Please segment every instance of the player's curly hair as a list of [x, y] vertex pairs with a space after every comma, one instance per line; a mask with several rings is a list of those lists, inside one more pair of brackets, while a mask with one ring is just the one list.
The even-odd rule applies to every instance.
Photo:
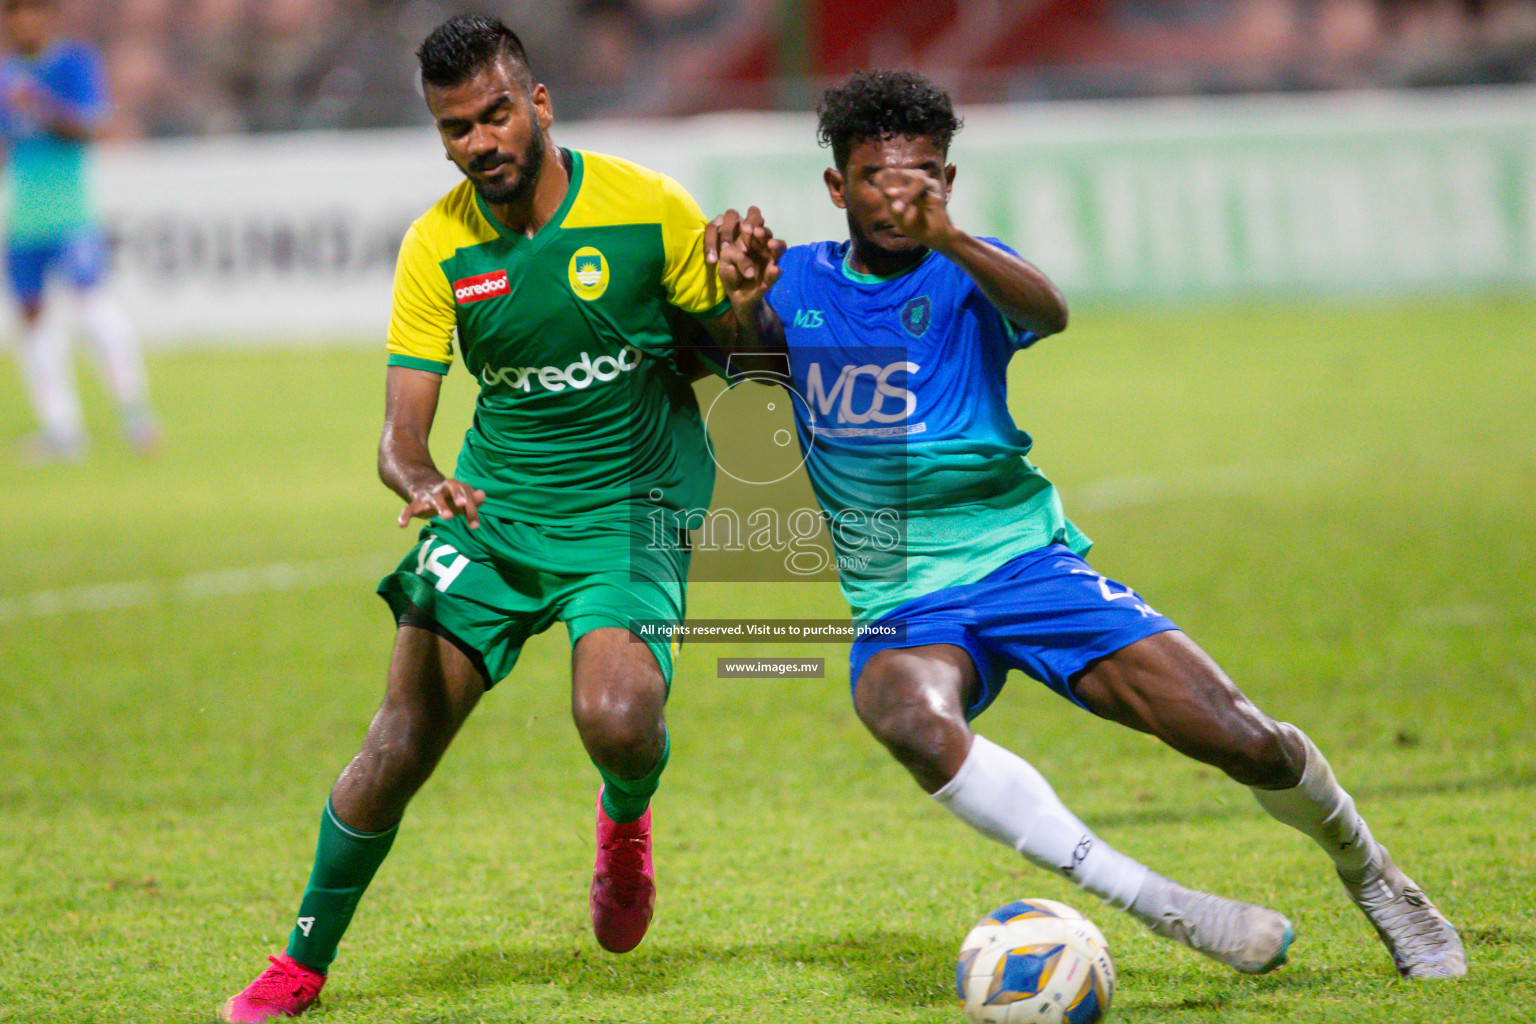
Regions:
[[899, 70], [867, 69], [856, 72], [846, 83], [826, 91], [818, 108], [818, 139], [821, 145], [831, 147], [836, 166], [843, 170], [853, 146], [861, 142], [907, 135], [931, 140], [942, 152], [947, 153], [952, 138], [961, 128], [964, 121], [955, 114], [950, 96], [929, 80], [915, 72]]
[[459, 14], [445, 21], [429, 34], [416, 51], [423, 84], [441, 88], [458, 85], [503, 58], [510, 58], [525, 87], [531, 90], [534, 80], [525, 49], [518, 35], [497, 18], [479, 14]]

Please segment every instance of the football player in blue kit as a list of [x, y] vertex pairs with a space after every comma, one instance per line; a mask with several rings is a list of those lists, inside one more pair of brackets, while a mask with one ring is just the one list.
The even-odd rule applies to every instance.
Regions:
[[[767, 272], [778, 278], [756, 318], [766, 341], [787, 344], [797, 425], [811, 483], [827, 516], [844, 590], [861, 630], [850, 652], [854, 704], [862, 721], [929, 794], [978, 831], [1128, 912], [1147, 926], [1243, 973], [1264, 973], [1284, 962], [1293, 931], [1287, 918], [1272, 910], [1185, 888], [1112, 848], [1065, 807], [1045, 778], [1018, 755], [973, 732], [970, 724], [998, 695], [1008, 669], [1018, 669], [1094, 715], [1146, 732], [1248, 787], [1269, 815], [1315, 839], [1407, 978], [1450, 978], [1467, 971], [1458, 933], [1378, 843], [1322, 754], [1298, 727], [1272, 719], [1244, 695], [1201, 648], [1132, 589], [1093, 570], [1083, 558], [1091, 542], [1066, 517], [1056, 488], [1027, 459], [1033, 440], [1015, 425], [1006, 403], [1006, 367], [1016, 352], [1067, 327], [1067, 304], [1047, 277], [998, 240], [973, 237], [952, 222], [946, 207], [957, 172], [946, 156], [960, 123], [948, 96], [916, 73], [867, 70], [824, 95], [818, 133], [834, 157], [824, 179], [833, 204], [846, 210], [850, 240], [790, 247]], [[769, 245], [756, 208], [745, 218], [732, 211], [713, 221], [706, 244], [711, 253]]]
[[147, 454], [158, 445], [159, 427], [150, 407], [144, 363], [138, 337], [126, 315], [104, 286], [109, 256], [91, 188], [90, 160], [109, 106], [101, 57], [93, 47], [62, 35], [59, 0], [4, 0], [0, 5], [9, 52], [0, 63], [0, 162], [4, 162], [10, 201], [4, 228], [5, 268], [25, 329], [16, 347], [22, 380], [42, 429], [25, 443], [26, 453], [36, 461], [74, 461], [84, 457], [88, 443], [65, 326], [44, 312], [47, 284], [56, 277], [68, 281], [82, 322], [119, 411], [124, 437], [134, 449]]

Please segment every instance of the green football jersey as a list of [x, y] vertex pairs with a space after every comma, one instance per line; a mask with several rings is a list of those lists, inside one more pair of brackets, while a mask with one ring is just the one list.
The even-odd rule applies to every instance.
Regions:
[[705, 219], [693, 199], [669, 178], [612, 156], [569, 150], [570, 188], [555, 215], [532, 237], [506, 231], [467, 181], [454, 188], [408, 230], [397, 265], [388, 364], [445, 373], [452, 361], [455, 334], [464, 365], [480, 383], [474, 421], [464, 440], [454, 475], [487, 493], [484, 512], [503, 518], [553, 524], [636, 522], [657, 511], [708, 507], [715, 474], [700, 413], [689, 382], [679, 371], [669, 313], [674, 309], [706, 318], [721, 315], [730, 307], [701, 247]]

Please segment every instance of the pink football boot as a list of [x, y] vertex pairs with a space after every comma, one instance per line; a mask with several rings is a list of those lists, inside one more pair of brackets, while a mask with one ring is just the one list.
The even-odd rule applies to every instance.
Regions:
[[262, 1024], [275, 1019], [297, 1017], [314, 1004], [326, 979], [326, 975], [318, 973], [293, 960], [286, 953], [269, 957], [271, 964], [245, 990], [230, 999], [223, 1008], [223, 1019], [234, 1024]]
[[642, 941], [652, 917], [656, 895], [651, 845], [650, 810], [633, 823], [614, 823], [604, 811], [599, 789], [596, 819], [597, 855], [590, 895], [590, 907], [594, 933], [602, 948], [615, 953], [629, 952]]

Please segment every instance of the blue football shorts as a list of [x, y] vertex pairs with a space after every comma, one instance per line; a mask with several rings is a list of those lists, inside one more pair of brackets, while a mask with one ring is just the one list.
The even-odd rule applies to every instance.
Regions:
[[107, 247], [101, 232], [95, 229], [84, 229], [61, 236], [33, 241], [12, 240], [7, 244], [6, 269], [11, 287], [18, 300], [28, 303], [41, 298], [50, 275], [61, 274], [78, 288], [85, 289], [95, 286], [104, 276], [107, 265]]
[[1082, 708], [1072, 680], [1095, 661], [1155, 633], [1178, 629], [1174, 622], [1152, 609], [1135, 591], [1098, 573], [1065, 545], [1055, 544], [1018, 556], [976, 583], [945, 588], [907, 602], [859, 632], [850, 650], [850, 673], [853, 687], [867, 662], [878, 650], [951, 643], [968, 651], [980, 677], [980, 691], [965, 713], [969, 721], [984, 711], [1000, 694], [1008, 669], [1018, 669]]

